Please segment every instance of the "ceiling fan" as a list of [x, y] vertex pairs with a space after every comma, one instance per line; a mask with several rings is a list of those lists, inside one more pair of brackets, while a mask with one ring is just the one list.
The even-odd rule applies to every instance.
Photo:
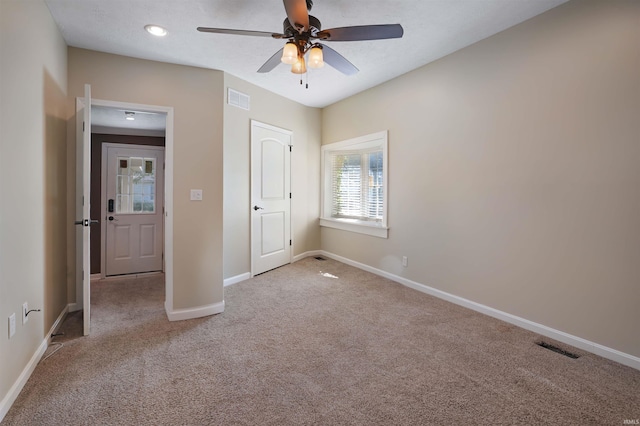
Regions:
[[[402, 38], [404, 31], [400, 24], [394, 24], [351, 26], [322, 30], [320, 21], [308, 13], [312, 8], [313, 0], [283, 0], [284, 5], [287, 16], [283, 22], [283, 33], [275, 33], [259, 31], [198, 27], [198, 31], [203, 32], [264, 37], [289, 40], [284, 47], [277, 52], [258, 69], [258, 73], [266, 73], [271, 71], [281, 62], [292, 65], [291, 71], [295, 74], [306, 74], [307, 63], [310, 68], [320, 68], [326, 63], [346, 75], [352, 75], [360, 71], [355, 66], [335, 50], [317, 41], [354, 41]], [[304, 55], [309, 53], [307, 62]]]

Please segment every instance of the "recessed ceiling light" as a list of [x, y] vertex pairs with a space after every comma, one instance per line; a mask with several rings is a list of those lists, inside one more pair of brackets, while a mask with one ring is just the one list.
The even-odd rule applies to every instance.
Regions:
[[125, 111], [125, 119], [128, 120], [135, 120], [135, 112]]
[[146, 31], [153, 35], [161, 37], [161, 36], [165, 36], [167, 34], [167, 30], [164, 28], [160, 26], [156, 25], [147, 25], [144, 27]]

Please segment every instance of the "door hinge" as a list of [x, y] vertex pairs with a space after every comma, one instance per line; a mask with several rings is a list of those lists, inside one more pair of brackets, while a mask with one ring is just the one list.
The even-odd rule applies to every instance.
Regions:
[[289, 195], [291, 196], [289, 198], [291, 199], [292, 198], [292, 194], [291, 191]]
[[83, 126], [82, 130], [84, 133], [85, 129], [85, 123], [83, 120]]
[[83, 207], [85, 203], [85, 199], [83, 195], [82, 197], [82, 203]]
[[292, 240], [290, 238], [290, 247], [292, 244]]
[[292, 152], [292, 145], [290, 145], [289, 148], [290, 148], [290, 152]]

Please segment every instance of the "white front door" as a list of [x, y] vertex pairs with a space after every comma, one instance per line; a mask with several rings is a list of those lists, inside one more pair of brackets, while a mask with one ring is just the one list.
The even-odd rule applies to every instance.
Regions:
[[76, 103], [76, 233], [76, 309], [83, 309], [83, 334], [88, 335], [90, 331], [90, 233], [91, 225], [98, 222], [90, 219], [90, 187], [91, 165], [91, 85], [85, 84], [83, 98], [77, 98]]
[[105, 220], [105, 275], [109, 276], [159, 271], [163, 271], [163, 241], [164, 147], [157, 147], [133, 145], [103, 144], [103, 195], [102, 207]]
[[252, 276], [275, 268], [291, 262], [291, 243], [290, 220], [291, 195], [290, 190], [290, 156], [292, 141], [292, 132], [258, 122], [251, 121], [251, 156], [252, 192], [251, 203], [252, 227]]

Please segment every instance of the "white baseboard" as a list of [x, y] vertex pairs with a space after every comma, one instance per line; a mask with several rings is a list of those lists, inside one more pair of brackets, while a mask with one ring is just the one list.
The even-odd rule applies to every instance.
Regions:
[[224, 280], [224, 287], [226, 287], [246, 280], [251, 278], [251, 272], [247, 272], [236, 276], [225, 279]]
[[47, 335], [47, 344], [49, 344], [52, 338], [52, 336], [62, 324], [66, 316], [69, 312], [71, 312], [70, 308], [72, 304], [68, 304], [63, 310], [58, 317], [55, 322], [54, 322]]
[[[251, 272], [245, 272], [247, 273], [240, 274], [236, 276], [224, 279], [224, 287], [225, 287], [247, 280], [251, 278]], [[321, 250], [316, 250], [314, 251], [310, 251], [294, 256], [291, 263], [294, 263], [308, 257], [317, 256], [324, 254]]]
[[2, 421], [17, 398], [19, 394], [35, 369], [42, 356], [46, 351], [51, 340], [51, 336], [61, 324], [70, 309], [68, 304], [62, 311], [47, 333], [16, 381], [10, 389], [6, 396], [0, 402], [0, 422]]
[[169, 321], [174, 321], [185, 320], [203, 317], [221, 313], [224, 311], [225, 303], [224, 301], [218, 303], [194, 308], [184, 309], [170, 309], [165, 301], [165, 308]]
[[[233, 277], [228, 278], [224, 279], [224, 287], [230, 286], [249, 279], [251, 278], [251, 272], [245, 272], [247, 273], [240, 274]], [[315, 251], [309, 251], [293, 257], [291, 263], [294, 263], [308, 257], [321, 255], [323, 253], [320, 249]]]
[[73, 312], [83, 309], [78, 305], [80, 304], [75, 303], [72, 303], [68, 304], [68, 312]]
[[386, 278], [421, 292], [490, 316], [542, 335], [573, 346], [636, 369], [640, 370], [640, 358], [625, 353], [552, 328], [472, 301], [422, 284], [344, 257], [327, 252], [321, 250], [320, 254], [327, 257]]
[[294, 263], [308, 257], [317, 256], [324, 254], [325, 253], [321, 250], [317, 250], [313, 251], [308, 251], [299, 255], [295, 256], [294, 257], [292, 263]]

